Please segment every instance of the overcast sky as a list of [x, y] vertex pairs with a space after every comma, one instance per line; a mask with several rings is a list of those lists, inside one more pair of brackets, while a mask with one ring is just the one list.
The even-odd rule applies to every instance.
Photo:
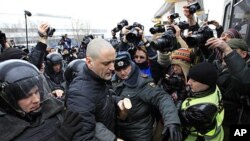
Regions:
[[[145, 25], [146, 26], [153, 26], [152, 20], [155, 13], [163, 4], [166, 0], [0, 0], [1, 5], [0, 12], [0, 16], [7, 15], [11, 13], [17, 17], [24, 20], [23, 11], [26, 10], [30, 11], [34, 16], [37, 13], [50, 14], [54, 15], [67, 16], [83, 19], [89, 22], [92, 28], [104, 28], [109, 30], [114, 27], [115, 27], [117, 23], [123, 19], [127, 19], [131, 25], [135, 21], [136, 21]], [[221, 22], [223, 7], [224, 0], [216, 0], [216, 4], [214, 0], [204, 0], [205, 9], [209, 9], [210, 13], [210, 17], [217, 20]], [[5, 18], [0, 21], [8, 20], [12, 20], [9, 18]], [[29, 17], [29, 20], [36, 18], [34, 17]], [[6, 12], [8, 14], [2, 14]], [[18, 18], [14, 18], [14, 20], [18, 19]], [[48, 22], [50, 22], [48, 18]]]

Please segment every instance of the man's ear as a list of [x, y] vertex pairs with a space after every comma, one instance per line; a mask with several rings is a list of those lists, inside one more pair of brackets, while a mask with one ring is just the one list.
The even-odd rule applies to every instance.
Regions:
[[243, 58], [245, 59], [247, 57], [248, 53], [247, 51], [242, 51], [241, 53]]
[[86, 63], [88, 67], [88, 68], [92, 68], [93, 66], [93, 59], [90, 57], [86, 57]]

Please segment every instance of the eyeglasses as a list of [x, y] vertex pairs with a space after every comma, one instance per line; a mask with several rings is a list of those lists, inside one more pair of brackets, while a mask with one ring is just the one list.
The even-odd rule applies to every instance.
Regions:
[[139, 56], [135, 55], [134, 57], [136, 58], [145, 59], [145, 57], [143, 56]]

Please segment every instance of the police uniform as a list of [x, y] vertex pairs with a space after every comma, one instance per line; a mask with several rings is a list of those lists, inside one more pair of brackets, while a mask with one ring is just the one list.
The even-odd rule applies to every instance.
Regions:
[[[128, 116], [124, 120], [117, 118], [117, 126], [116, 130], [117, 132], [117, 136], [125, 140], [132, 141], [130, 140], [143, 141], [151, 141], [153, 130], [154, 117], [152, 114], [152, 110], [153, 106], [158, 107], [162, 114], [164, 120], [165, 126], [171, 124], [175, 124], [179, 125], [180, 123], [176, 108], [170, 96], [163, 90], [156, 86], [152, 79], [146, 75], [141, 73], [138, 67], [130, 60], [129, 65], [131, 65], [131, 71], [129, 75], [129, 78], [125, 80], [120, 80], [115, 74], [112, 80], [115, 92], [117, 96], [130, 99], [132, 104], [132, 108], [128, 112]], [[115, 64], [115, 68], [117, 71], [117, 67], [125, 67], [120, 64], [125, 64], [125, 62], [121, 63], [121, 60], [117, 60]]]

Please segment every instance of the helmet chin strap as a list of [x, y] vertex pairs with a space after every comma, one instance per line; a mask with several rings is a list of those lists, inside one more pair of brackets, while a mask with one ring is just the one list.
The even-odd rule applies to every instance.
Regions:
[[37, 110], [27, 113], [25, 113], [25, 117], [24, 115], [23, 119], [29, 122], [35, 122], [37, 117], [42, 114], [41, 113], [42, 108], [40, 106]]

